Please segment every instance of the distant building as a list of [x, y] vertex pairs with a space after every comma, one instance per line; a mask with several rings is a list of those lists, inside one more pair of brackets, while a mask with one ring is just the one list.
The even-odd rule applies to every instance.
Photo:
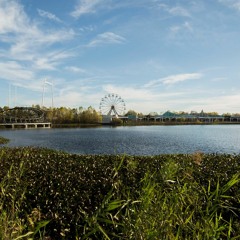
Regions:
[[135, 115], [129, 115], [127, 116], [128, 120], [132, 120], [135, 121], [139, 118]]

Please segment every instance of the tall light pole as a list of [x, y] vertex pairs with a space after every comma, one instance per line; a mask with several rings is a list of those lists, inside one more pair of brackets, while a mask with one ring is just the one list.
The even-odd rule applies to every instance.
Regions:
[[42, 109], [44, 105], [45, 90], [45, 85], [47, 85], [51, 86], [52, 101], [52, 109], [53, 107], [53, 83], [47, 81], [47, 79], [45, 79], [43, 85], [42, 101]]
[[17, 97], [17, 86], [15, 85], [11, 85], [13, 84], [9, 83], [8, 96], [8, 105], [9, 109], [12, 105], [12, 107], [16, 107]]
[[8, 96], [8, 108], [10, 108], [11, 96], [11, 85], [9, 82]]
[[17, 99], [17, 87], [15, 84], [14, 89], [14, 107], [16, 107]]

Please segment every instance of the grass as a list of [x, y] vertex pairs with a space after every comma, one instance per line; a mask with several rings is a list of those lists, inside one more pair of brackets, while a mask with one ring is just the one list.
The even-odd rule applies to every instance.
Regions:
[[170, 239], [204, 239], [240, 239], [240, 189], [240, 155], [233, 155], [203, 154], [199, 153], [184, 155], [164, 155], [144, 157], [109, 155], [76, 155], [44, 149], [32, 148], [0, 148], [0, 239]]
[[7, 139], [3, 137], [0, 136], [0, 145], [5, 144], [9, 142], [9, 139]]

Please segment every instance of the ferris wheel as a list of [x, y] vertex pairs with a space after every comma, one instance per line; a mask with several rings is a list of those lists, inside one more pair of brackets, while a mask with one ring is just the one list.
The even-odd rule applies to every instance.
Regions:
[[101, 113], [101, 114], [106, 115], [117, 115], [115, 116], [123, 115], [126, 109], [126, 106], [124, 100], [118, 95], [113, 93], [105, 95], [101, 100], [99, 108]]

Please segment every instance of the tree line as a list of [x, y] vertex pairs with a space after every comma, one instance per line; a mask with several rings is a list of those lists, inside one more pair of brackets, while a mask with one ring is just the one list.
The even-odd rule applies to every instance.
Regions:
[[[98, 123], [102, 122], [102, 117], [100, 113], [91, 106], [87, 108], [80, 107], [76, 108], [64, 107], [41, 107], [38, 105], [32, 105], [32, 107], [40, 109], [44, 111], [45, 115], [45, 120], [57, 124], [70, 124], [74, 123], [74, 124], [78, 123], [81, 124], [91, 124]], [[143, 117], [144, 115], [133, 110], [129, 110], [125, 115], [126, 116], [132, 116]], [[240, 116], [240, 114], [238, 113], [230, 114], [232, 113], [225, 113], [222, 115], [226, 117], [229, 116]], [[190, 113], [181, 111], [179, 112], [174, 112], [172, 113], [179, 114], [197, 114], [197, 112], [192, 112]], [[204, 113], [210, 116], [216, 116], [219, 114], [216, 112], [208, 112]], [[0, 112], [2, 112], [10, 108], [6, 106], [4, 107], [0, 107]]]
[[63, 107], [53, 108], [41, 108], [43, 109], [45, 113], [45, 117], [46, 121], [49, 121], [56, 124], [62, 124], [81, 123], [85, 124], [87, 123], [89, 124], [100, 123], [102, 120], [101, 114], [94, 109], [94, 108], [90, 106], [86, 109], [82, 108], [84, 107], [72, 108]]
[[[94, 108], [90, 106], [86, 109], [82, 107], [75, 108], [61, 107], [53, 107], [55, 108], [49, 107], [41, 107], [38, 105], [32, 105], [33, 108], [41, 109], [44, 113], [45, 117], [45, 121], [47, 121], [51, 122], [55, 124], [72, 124], [72, 123], [76, 124], [81, 123], [85, 124], [86, 123], [91, 124], [96, 123], [100, 123], [102, 120], [101, 114], [97, 112]], [[9, 107], [5, 106], [4, 108], [0, 107], [0, 113], [9, 109]]]

